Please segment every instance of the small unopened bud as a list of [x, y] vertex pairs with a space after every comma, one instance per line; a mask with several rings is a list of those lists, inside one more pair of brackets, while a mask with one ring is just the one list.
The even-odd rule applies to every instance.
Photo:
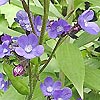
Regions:
[[16, 76], [20, 76], [24, 74], [24, 67], [21, 65], [16, 65], [16, 67], [14, 67], [13, 71], [13, 75]]

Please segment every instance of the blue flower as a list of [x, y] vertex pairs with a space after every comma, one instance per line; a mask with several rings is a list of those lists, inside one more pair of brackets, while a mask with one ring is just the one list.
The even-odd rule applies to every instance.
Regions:
[[52, 100], [69, 100], [71, 98], [72, 94], [72, 92], [70, 88], [64, 87], [66, 88], [64, 88], [60, 90], [55, 90], [53, 94], [53, 98], [55, 98]]
[[0, 46], [0, 58], [3, 58], [5, 56], [9, 56], [10, 54], [9, 41], [4, 41]]
[[47, 77], [44, 81], [44, 83], [41, 83], [40, 87], [45, 97], [46, 96], [52, 96], [52, 95], [55, 90], [59, 90], [60, 89], [62, 85], [60, 81], [56, 81], [55, 83], [51, 77]]
[[34, 26], [37, 36], [40, 36], [40, 34], [42, 26], [42, 20], [40, 16], [37, 16], [34, 21]]
[[4, 92], [7, 91], [9, 83], [8, 81], [4, 81], [3, 75], [4, 74], [0, 73], [0, 90], [1, 88]]
[[69, 31], [71, 27], [65, 20], [61, 19], [57, 20], [59, 21], [55, 21], [51, 24], [53, 25], [50, 25], [50, 28], [48, 30], [49, 37], [54, 39], [58, 37], [60, 35], [64, 33], [65, 34]]
[[[32, 30], [28, 16], [28, 15], [25, 11], [21, 10], [17, 12], [16, 15], [17, 18], [15, 18], [15, 21], [18, 22], [23, 29], [28, 31], [32, 31]], [[32, 15], [31, 14], [32, 18], [33, 23], [34, 21], [34, 19]]]
[[37, 36], [31, 33], [32, 34], [27, 35], [29, 36], [23, 35], [18, 38], [18, 45], [20, 46], [15, 48], [15, 52], [20, 56], [22, 56], [27, 59], [30, 59], [41, 56], [42, 55], [44, 51], [44, 47], [42, 45], [38, 45], [38, 40]]
[[99, 31], [100, 33], [100, 28], [98, 26], [95, 22], [88, 22], [92, 20], [94, 16], [94, 12], [91, 10], [87, 10], [85, 11], [80, 15], [78, 19], [78, 23], [81, 27], [82, 29], [91, 34], [98, 34]]

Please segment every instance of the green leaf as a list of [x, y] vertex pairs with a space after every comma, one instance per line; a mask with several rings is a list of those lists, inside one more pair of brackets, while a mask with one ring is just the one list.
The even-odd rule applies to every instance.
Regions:
[[12, 66], [13, 65], [9, 65], [4, 63], [3, 66], [3, 68], [11, 82], [13, 86], [20, 94], [25, 95], [29, 94], [29, 90], [27, 85], [25, 81], [24, 81], [18, 77], [14, 77], [12, 73], [12, 69], [13, 71]]
[[18, 32], [8, 28], [8, 23], [6, 19], [5, 19], [3, 15], [0, 14], [0, 34], [1, 36], [2, 32], [7, 34], [11, 36], [18, 36], [22, 34]]
[[80, 4], [84, 2], [86, 0], [74, 0], [74, 8], [77, 8]]
[[94, 89], [100, 91], [100, 70], [95, 68], [87, 67], [86, 68], [85, 80], [85, 84], [91, 88], [92, 89]]
[[83, 98], [83, 86], [85, 73], [85, 69], [83, 61], [83, 59], [80, 52], [78, 48], [73, 44], [67, 43], [69, 44], [62, 44], [58, 49], [56, 55], [57, 53], [57, 59], [59, 66], [59, 67], [63, 72], [69, 79], [73, 84], [82, 98]]
[[83, 46], [91, 42], [100, 36], [100, 32], [98, 35], [92, 35], [88, 33], [85, 32], [81, 35], [80, 36], [77, 40], [74, 41], [74, 45], [75, 44], [79, 47]]
[[85, 65], [89, 67], [96, 68], [100, 68], [100, 60], [98, 58], [97, 60], [95, 56], [95, 58], [91, 57], [93, 58], [85, 59]]
[[[32, 13], [36, 14], [43, 15], [44, 12], [43, 7], [39, 6], [39, 4], [37, 5], [38, 4], [33, 5], [35, 4], [30, 4], [30, 9], [32, 12]], [[63, 17], [60, 13], [52, 3], [50, 3], [50, 7], [49, 16], [61, 18]], [[22, 6], [19, 0], [14, 1], [16, 0], [12, 0], [11, 3], [12, 4], [16, 6], [21, 8], [22, 10]], [[36, 3], [35, 1], [34, 3]]]
[[91, 92], [87, 94], [85, 94], [85, 99], [83, 100], [100, 100], [100, 94], [99, 94], [95, 92]]
[[9, 88], [4, 94], [0, 95], [0, 100], [25, 100], [25, 96], [20, 94], [11, 86]]
[[[0, 6], [0, 8], [1, 14], [5, 14], [5, 18], [6, 18], [9, 24], [10, 27], [13, 23], [14, 21], [14, 19], [16, 16], [17, 10], [18, 12], [21, 8], [18, 7], [11, 4], [7, 4], [3, 6]], [[12, 10], [9, 10], [10, 9]]]

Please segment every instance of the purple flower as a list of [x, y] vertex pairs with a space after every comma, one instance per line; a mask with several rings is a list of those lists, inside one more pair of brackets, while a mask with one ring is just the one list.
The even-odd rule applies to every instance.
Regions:
[[55, 39], [56, 38], [63, 33], [65, 33], [69, 31], [71, 27], [65, 20], [61, 19], [57, 21], [54, 21], [48, 31], [50, 31], [48, 33], [50, 38], [54, 38]]
[[24, 74], [24, 67], [21, 65], [17, 65], [13, 70], [13, 75], [16, 76], [20, 76]]
[[5, 4], [10, 0], [0, 0], [0, 6]]
[[72, 92], [70, 88], [64, 87], [66, 88], [64, 88], [60, 90], [55, 90], [53, 94], [53, 98], [55, 98], [52, 100], [69, 100], [71, 98], [72, 94]]
[[42, 83], [41, 82], [40, 87], [45, 97], [46, 96], [51, 96], [55, 90], [59, 90], [60, 89], [62, 85], [60, 81], [56, 81], [55, 83], [51, 77], [47, 77], [44, 81], [44, 83]]
[[91, 34], [97, 34], [100, 30], [100, 29], [96, 23], [94, 22], [88, 22], [92, 20], [94, 16], [94, 12], [91, 10], [87, 10], [85, 11], [80, 15], [78, 19], [78, 23], [81, 27], [83, 29], [87, 32]]
[[42, 20], [40, 16], [38, 16], [36, 18], [35, 17], [34, 26], [37, 36], [40, 36], [40, 34], [42, 26]]
[[1, 88], [4, 92], [7, 91], [9, 83], [8, 81], [4, 81], [3, 75], [4, 74], [0, 73], [0, 90]]
[[18, 39], [18, 45], [20, 46], [15, 48], [15, 52], [19, 55], [25, 57], [26, 59], [30, 59], [41, 56], [42, 55], [44, 51], [44, 47], [42, 45], [38, 45], [38, 40], [37, 36], [33, 34], [29, 34], [28, 36], [24, 35], [20, 36]]
[[[23, 29], [28, 31], [32, 31], [32, 30], [28, 16], [28, 15], [25, 11], [21, 10], [17, 12], [16, 17], [18, 18], [15, 18], [15, 21], [18, 22]], [[33, 22], [34, 20], [34, 18], [32, 17]]]
[[3, 45], [0, 45], [0, 58], [2, 58], [7, 55], [9, 56], [10, 54], [9, 42], [7, 41], [6, 41], [1, 44]]
[[5, 35], [1, 37], [1, 40], [2, 42], [7, 41], [10, 43], [12, 42], [11, 36], [6, 34], [3, 34]]

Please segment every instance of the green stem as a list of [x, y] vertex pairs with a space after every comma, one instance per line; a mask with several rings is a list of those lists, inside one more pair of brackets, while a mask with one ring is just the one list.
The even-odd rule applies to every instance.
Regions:
[[[33, 66], [29, 64], [28, 69], [29, 67], [29, 83], [30, 93], [27, 100], [31, 100], [32, 99], [33, 91], [33, 81], [32, 77], [33, 79], [32, 68]], [[29, 61], [29, 63], [30, 63], [30, 62]]]
[[24, 0], [20, 0], [22, 3], [24, 10], [27, 12], [31, 26], [32, 30], [32, 31], [36, 36], [35, 28], [34, 30], [34, 25], [32, 19], [32, 18], [29, 7], [29, 0], [28, 2], [28, 6], [27, 4]]
[[63, 38], [59, 38], [58, 42], [57, 42], [55, 47], [52, 52], [44, 66], [40, 69], [39, 74], [44, 70], [51, 60], [56, 50], [60, 43], [62, 39]]
[[49, 10], [49, 6], [50, 0], [44, 0], [44, 13], [42, 26], [41, 31], [40, 39], [39, 44], [42, 44], [45, 31], [46, 27], [46, 25], [48, 18]]
[[65, 76], [63, 72], [61, 70], [59, 73], [59, 77], [62, 83], [62, 86], [64, 86], [65, 80]]

